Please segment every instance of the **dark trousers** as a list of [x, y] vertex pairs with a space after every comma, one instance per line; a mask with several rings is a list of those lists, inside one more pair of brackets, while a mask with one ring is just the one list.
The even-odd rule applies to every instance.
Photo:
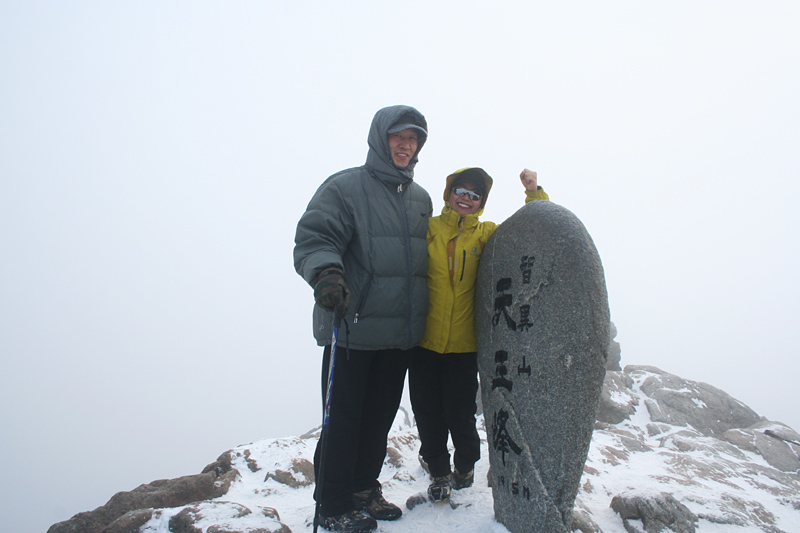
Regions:
[[456, 469], [463, 474], [470, 472], [480, 457], [480, 441], [476, 427], [475, 415], [477, 410], [476, 398], [478, 387], [477, 353], [440, 354], [423, 348], [416, 348], [412, 355], [409, 370], [409, 385], [410, 397], [421, 441], [420, 454], [429, 467], [432, 477], [442, 477], [450, 474], [450, 455], [447, 448], [449, 434], [455, 449], [453, 463]]
[[[317, 484], [314, 497], [319, 502], [321, 516], [336, 516], [354, 508], [353, 493], [380, 486], [378, 479], [386, 454], [388, 433], [391, 428], [401, 400], [410, 351], [397, 349], [370, 351], [347, 349], [339, 344], [335, 359], [329, 423], [315, 451], [315, 474], [320, 481], [320, 462], [324, 447], [324, 471], [321, 485]], [[325, 401], [331, 347], [327, 346], [324, 351], [322, 381], [323, 405]]]

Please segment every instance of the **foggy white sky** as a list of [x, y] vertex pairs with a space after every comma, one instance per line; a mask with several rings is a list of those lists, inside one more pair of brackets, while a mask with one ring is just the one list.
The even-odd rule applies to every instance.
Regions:
[[646, 364], [721, 388], [768, 418], [800, 429], [796, 383], [800, 367], [797, 347], [800, 165], [800, 6], [794, 1], [774, 2], [517, 2], [333, 2], [6, 2], [0, 4], [0, 455], [7, 460], [0, 486], [0, 530], [35, 531], [105, 503], [115, 493], [156, 479], [196, 473], [226, 449], [261, 438], [303, 433], [319, 423], [319, 351], [310, 335], [312, 292], [292, 269], [294, 226], [319, 182], [335, 171], [364, 163], [369, 122], [378, 108], [399, 103], [416, 106], [427, 117], [431, 131], [416, 173], [440, 210], [444, 176], [457, 168], [482, 165], [496, 180], [484, 219], [501, 222], [525, 201], [517, 176], [524, 166], [535, 170], [552, 200], [572, 210], [588, 227], [602, 258], [624, 364]]

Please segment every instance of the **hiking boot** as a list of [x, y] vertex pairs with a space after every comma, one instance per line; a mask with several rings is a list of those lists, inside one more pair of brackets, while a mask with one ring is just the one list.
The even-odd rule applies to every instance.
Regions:
[[460, 490], [460, 489], [472, 486], [474, 481], [474, 469], [463, 475], [455, 468], [451, 476], [451, 482], [453, 490]]
[[375, 519], [358, 510], [352, 510], [339, 515], [327, 517], [320, 516], [318, 523], [319, 526], [331, 532], [354, 533], [364, 533], [373, 531], [377, 529], [377, 523]]
[[384, 498], [380, 486], [362, 491], [354, 494], [353, 497], [357, 507], [367, 513], [376, 520], [395, 520], [401, 517], [402, 513], [401, 509], [397, 506], [389, 502]]
[[431, 500], [437, 502], [445, 501], [449, 500], [451, 485], [450, 476], [445, 476], [443, 477], [434, 477], [432, 482], [428, 488], [428, 494]]

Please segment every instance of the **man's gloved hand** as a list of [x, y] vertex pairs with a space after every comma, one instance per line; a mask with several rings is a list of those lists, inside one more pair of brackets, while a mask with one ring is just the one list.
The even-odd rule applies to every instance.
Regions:
[[314, 288], [314, 296], [316, 304], [332, 312], [336, 307], [341, 305], [344, 311], [348, 309], [350, 298], [350, 291], [345, 280], [343, 272], [335, 268], [329, 268], [322, 271], [317, 278]]

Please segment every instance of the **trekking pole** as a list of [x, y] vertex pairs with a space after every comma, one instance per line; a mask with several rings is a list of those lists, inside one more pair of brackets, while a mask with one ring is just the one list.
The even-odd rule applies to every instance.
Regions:
[[335, 307], [334, 312], [333, 329], [329, 363], [327, 383], [323, 413], [323, 420], [320, 435], [320, 448], [319, 471], [317, 482], [317, 497], [313, 527], [313, 533], [317, 533], [318, 529], [320, 502], [324, 478], [324, 471], [328, 440], [327, 433], [330, 417], [331, 398], [339, 327], [344, 314], [344, 307], [340, 305]]

